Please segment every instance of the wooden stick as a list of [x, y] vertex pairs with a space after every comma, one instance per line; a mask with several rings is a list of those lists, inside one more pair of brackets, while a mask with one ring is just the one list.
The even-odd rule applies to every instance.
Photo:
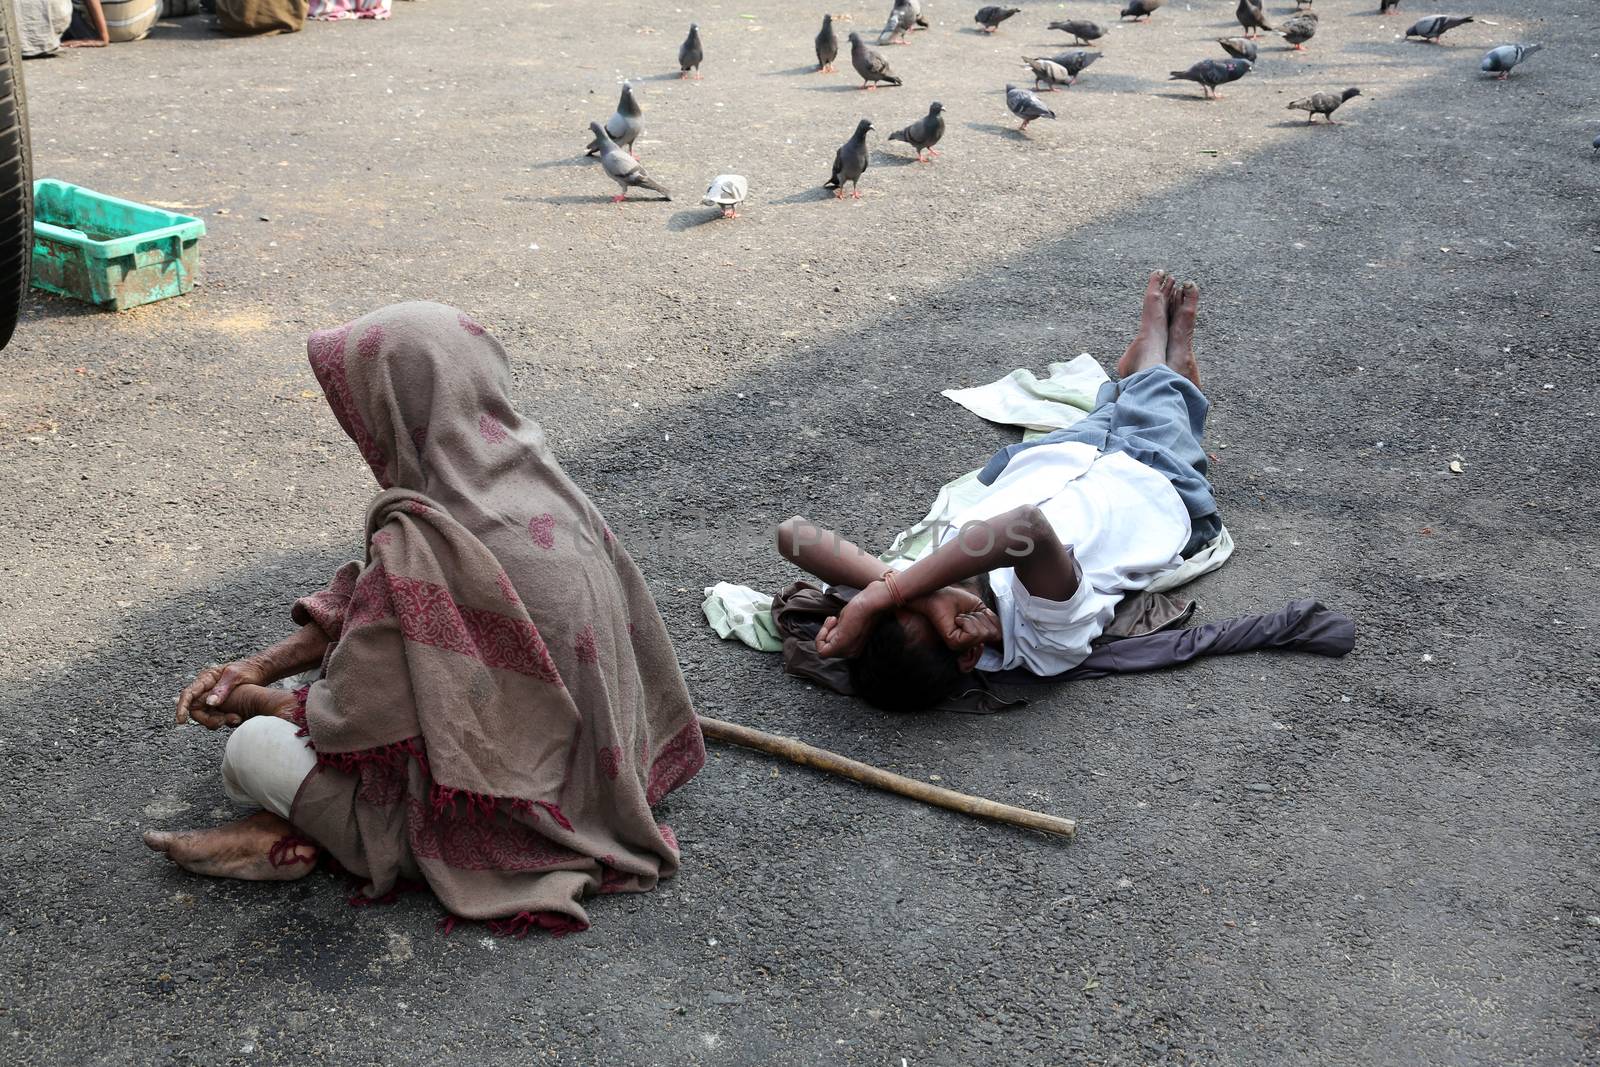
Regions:
[[1044, 814], [949, 790], [887, 771], [793, 739], [778, 736], [726, 721], [700, 716], [699, 720], [704, 734], [712, 739], [768, 753], [796, 763], [950, 810], [1070, 838], [1075, 835], [1076, 824], [1073, 820]]

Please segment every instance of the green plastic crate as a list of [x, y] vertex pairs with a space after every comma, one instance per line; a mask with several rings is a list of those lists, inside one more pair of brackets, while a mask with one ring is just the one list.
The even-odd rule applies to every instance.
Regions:
[[191, 291], [199, 266], [198, 240], [206, 233], [204, 223], [199, 219], [116, 198], [58, 180], [41, 179], [34, 182], [34, 244], [32, 258], [32, 286], [119, 311]]

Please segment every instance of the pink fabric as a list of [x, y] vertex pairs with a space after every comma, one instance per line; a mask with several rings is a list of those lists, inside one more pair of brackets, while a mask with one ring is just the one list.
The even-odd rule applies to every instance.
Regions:
[[391, 16], [391, 0], [309, 0], [307, 18], [315, 20], [386, 19]]
[[676, 839], [653, 819], [649, 808], [704, 765], [704, 744], [674, 652], [642, 577], [591, 503], [560, 469], [539, 426], [510, 407], [507, 356], [491, 335], [451, 308], [406, 303], [312, 337], [307, 352], [336, 416], [384, 488], [367, 513], [367, 560], [342, 567], [327, 589], [295, 603], [295, 619], [318, 624], [333, 641], [321, 679], [305, 693], [304, 723], [320, 762], [296, 798], [291, 821], [367, 882], [366, 895], [383, 897], [408, 878], [423, 878], [453, 915], [510, 921], [515, 931], [580, 929], [589, 922], [579, 900], [592, 892], [646, 891], [677, 869]]

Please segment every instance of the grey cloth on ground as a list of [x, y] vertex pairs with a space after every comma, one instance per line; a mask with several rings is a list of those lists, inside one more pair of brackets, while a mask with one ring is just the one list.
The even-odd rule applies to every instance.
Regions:
[[[1168, 668], [1203, 657], [1261, 650], [1290, 650], [1340, 658], [1355, 647], [1355, 624], [1351, 618], [1310, 599], [1292, 601], [1277, 611], [1262, 615], [1244, 616], [1212, 623], [1115, 640], [1096, 645], [1084, 662], [1061, 678], [1079, 680]], [[1018, 681], [1002, 674], [996, 681]]]
[[1167, 366], [1155, 366], [1140, 371], [1119, 382], [1106, 382], [1100, 389], [1093, 412], [1072, 426], [1000, 449], [977, 475], [982, 484], [993, 484], [1016, 453], [1038, 445], [1071, 442], [1086, 443], [1106, 453], [1121, 452], [1163, 474], [1174, 486], [1190, 515], [1193, 533], [1182, 553], [1186, 558], [1216, 537], [1223, 527], [1207, 475], [1208, 458], [1204, 448], [1204, 426], [1210, 403], [1197, 386]]

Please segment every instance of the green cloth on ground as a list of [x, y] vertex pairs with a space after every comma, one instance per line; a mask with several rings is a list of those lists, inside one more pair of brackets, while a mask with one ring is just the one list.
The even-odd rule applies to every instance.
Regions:
[[722, 639], [735, 638], [748, 646], [764, 652], [782, 651], [783, 643], [772, 617], [772, 597], [745, 586], [720, 582], [704, 589], [705, 597], [702, 608], [708, 622]]
[[998, 381], [979, 387], [943, 390], [941, 394], [989, 421], [1033, 431], [1047, 432], [1068, 427], [1093, 411], [1099, 388], [1110, 379], [1098, 362], [1085, 352], [1069, 361], [1050, 363], [1048, 375], [1042, 380], [1026, 369], [1017, 369]]

